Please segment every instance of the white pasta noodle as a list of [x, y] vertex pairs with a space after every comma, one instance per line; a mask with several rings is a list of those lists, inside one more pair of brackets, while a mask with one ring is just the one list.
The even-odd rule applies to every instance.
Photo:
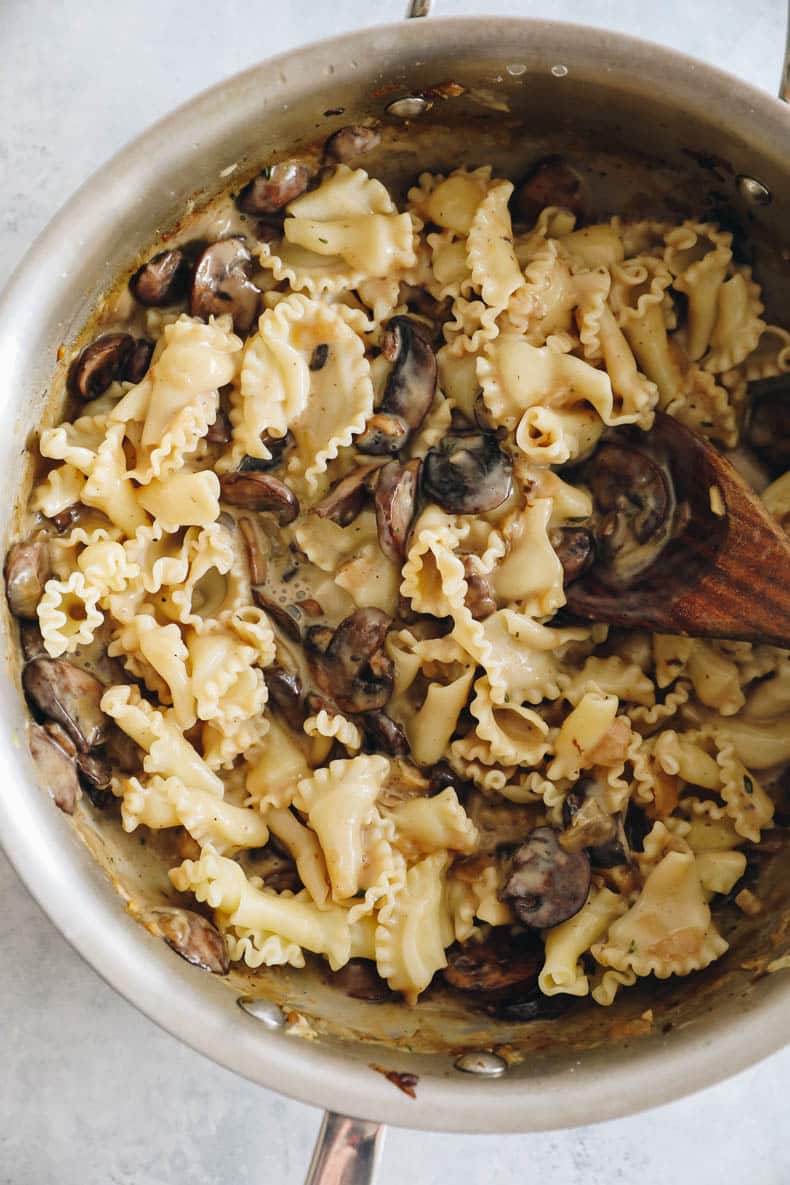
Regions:
[[[608, 509], [585, 461], [600, 445], [651, 431], [657, 408], [729, 452], [781, 527], [790, 533], [790, 474], [759, 469], [739, 446], [755, 381], [790, 374], [790, 330], [764, 321], [763, 295], [751, 269], [733, 259], [732, 235], [711, 222], [613, 219], [579, 227], [571, 210], [547, 205], [527, 227], [511, 223], [512, 182], [485, 166], [421, 174], [402, 203], [368, 172], [340, 164], [323, 168], [285, 208], [280, 232], [246, 219], [243, 232], [259, 261], [257, 319], [237, 336], [231, 313], [202, 320], [170, 308], [131, 311], [130, 293], [101, 316], [154, 342], [149, 368], [138, 384], [115, 379], [73, 418], [41, 427], [38, 446], [46, 464], [30, 495], [31, 535], [50, 555], [36, 614], [46, 656], [83, 666], [104, 681], [101, 711], [140, 748], [139, 765], [113, 769], [111, 783], [125, 831], [180, 829], [169, 841], [196, 849], [169, 878], [210, 910], [230, 959], [247, 967], [304, 967], [308, 951], [339, 969], [351, 958], [370, 959], [391, 988], [413, 1005], [444, 966], [451, 943], [504, 943], [520, 912], [510, 895], [511, 855], [537, 828], [552, 827], [564, 852], [590, 847], [592, 879], [582, 907], [542, 933], [541, 993], [584, 997], [607, 1008], [642, 976], [685, 975], [708, 966], [728, 949], [711, 912], [738, 883], [774, 821], [776, 787], [790, 756], [790, 656], [776, 646], [565, 622], [571, 574], [566, 545], [578, 530], [616, 551], [638, 493]], [[622, 866], [599, 867], [607, 845], [632, 807], [649, 819], [650, 830]], [[447, 438], [482, 433], [496, 460], [485, 475]], [[214, 224], [235, 235], [228, 204]], [[420, 325], [411, 339], [402, 318]]]

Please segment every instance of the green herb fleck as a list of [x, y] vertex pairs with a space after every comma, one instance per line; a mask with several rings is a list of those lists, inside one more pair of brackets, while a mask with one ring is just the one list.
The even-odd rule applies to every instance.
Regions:
[[632, 939], [629, 945], [627, 954], [631, 955], [635, 954], [637, 950], [637, 946], [636, 941]]
[[505, 703], [508, 704], [511, 702], [509, 693], [505, 693], [504, 700]]
[[329, 244], [328, 243], [328, 240], [324, 238], [320, 237], [319, 237], [318, 241], [325, 245]]
[[744, 790], [747, 795], [752, 795], [754, 791], [754, 785], [752, 779], [746, 774], [743, 779]]

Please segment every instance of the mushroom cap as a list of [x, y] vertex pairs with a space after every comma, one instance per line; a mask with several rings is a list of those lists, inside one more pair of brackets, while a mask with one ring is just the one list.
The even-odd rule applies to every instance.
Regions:
[[501, 448], [494, 433], [482, 432], [450, 433], [425, 456], [423, 467], [423, 492], [450, 514], [477, 514], [489, 511], [502, 504], [512, 492], [512, 460]]

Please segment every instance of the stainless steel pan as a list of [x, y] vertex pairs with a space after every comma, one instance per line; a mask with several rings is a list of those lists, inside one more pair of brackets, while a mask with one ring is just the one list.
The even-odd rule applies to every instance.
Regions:
[[[374, 116], [383, 122], [383, 146], [370, 168], [400, 191], [421, 170], [487, 162], [515, 176], [542, 152], [562, 151], [587, 171], [599, 212], [724, 213], [748, 229], [773, 314], [779, 320], [790, 290], [790, 112], [783, 104], [714, 69], [654, 46], [602, 31], [542, 22], [489, 18], [476, 20], [411, 21], [308, 47], [253, 68], [193, 100], [134, 142], [82, 188], [34, 245], [0, 301], [0, 369], [6, 402], [14, 406], [13, 430], [0, 439], [1, 498], [11, 507], [24, 477], [24, 444], [60, 384], [59, 347], [80, 337], [98, 300], [180, 216], [277, 153], [323, 138], [339, 126]], [[2, 790], [0, 838], [18, 872], [55, 924], [108, 982], [166, 1029], [218, 1062], [262, 1084], [332, 1111], [311, 1173], [313, 1183], [370, 1180], [382, 1123], [465, 1132], [523, 1131], [570, 1126], [627, 1114], [704, 1087], [774, 1051], [790, 1039], [790, 988], [782, 975], [756, 975], [762, 953], [785, 953], [769, 936], [790, 929], [790, 895], [782, 883], [779, 852], [760, 887], [769, 909], [761, 919], [729, 919], [730, 953], [705, 974], [623, 993], [612, 1010], [583, 1009], [564, 1019], [519, 1027], [481, 1019], [438, 993], [416, 1009], [351, 1001], [328, 988], [318, 972], [236, 971], [222, 981], [186, 965], [135, 919], [166, 899], [167, 882], [154, 862], [145, 868], [119, 829], [101, 824], [86, 812], [71, 821], [57, 812], [36, 781], [27, 750], [12, 627], [6, 620], [7, 672], [0, 691]], [[417, 1075], [416, 1100], [401, 1091], [382, 1071]], [[445, 99], [447, 80], [461, 84], [463, 95]], [[306, 1024], [317, 1039], [301, 1040]], [[652, 1026], [641, 1015], [652, 1007]]]

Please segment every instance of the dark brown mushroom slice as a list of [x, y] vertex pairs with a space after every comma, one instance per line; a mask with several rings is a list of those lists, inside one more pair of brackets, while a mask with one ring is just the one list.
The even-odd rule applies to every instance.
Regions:
[[750, 403], [745, 419], [745, 433], [746, 441], [768, 469], [772, 478], [778, 477], [790, 468], [790, 373], [751, 383], [748, 389]]
[[283, 161], [276, 164], [267, 166], [247, 185], [240, 192], [237, 199], [237, 206], [244, 213], [254, 216], [266, 215], [280, 210], [305, 191], [310, 181], [311, 173], [306, 165], [293, 161]]
[[566, 828], [559, 837], [560, 844], [566, 852], [575, 852], [605, 844], [614, 836], [616, 825], [614, 818], [603, 809], [595, 793], [595, 783], [590, 781], [579, 782], [563, 801], [563, 820]]
[[366, 712], [360, 716], [359, 721], [364, 737], [365, 752], [380, 753], [395, 757], [409, 756], [410, 748], [403, 727], [384, 712], [377, 710]]
[[238, 472], [268, 472], [278, 467], [282, 462], [285, 453], [293, 443], [293, 436], [289, 430], [283, 437], [272, 437], [267, 434], [262, 435], [262, 440], [271, 454], [269, 458], [261, 458], [244, 455], [238, 467]]
[[496, 508], [508, 498], [512, 489], [512, 460], [501, 448], [495, 435], [487, 432], [449, 433], [439, 445], [429, 451], [424, 459], [422, 484], [424, 495], [450, 514], [481, 514]]
[[614, 831], [610, 838], [604, 842], [590, 847], [588, 852], [593, 869], [606, 869], [618, 867], [630, 864], [632, 859], [622, 813], [618, 812], [613, 817]]
[[383, 708], [391, 696], [393, 684], [393, 664], [382, 648], [391, 620], [383, 611], [372, 607], [357, 610], [341, 622], [334, 633], [321, 626], [310, 627], [305, 636], [305, 650], [318, 687], [335, 701], [342, 712], [360, 713]]
[[184, 252], [176, 247], [158, 253], [136, 271], [129, 282], [129, 287], [136, 300], [145, 307], [165, 307], [176, 303], [185, 297], [189, 288], [189, 262]]
[[327, 972], [327, 981], [338, 988], [351, 998], [376, 1003], [394, 999], [395, 995], [384, 980], [378, 974], [375, 962], [361, 958], [352, 958], [336, 972]]
[[210, 425], [205, 438], [208, 443], [224, 445], [230, 442], [232, 433], [231, 425], [227, 414], [220, 408], [212, 425]]
[[71, 393], [84, 400], [92, 400], [105, 392], [112, 382], [120, 377], [134, 347], [134, 339], [130, 334], [117, 332], [103, 335], [84, 348], [72, 364], [69, 371], [68, 385]]
[[20, 625], [20, 644], [24, 660], [29, 661], [38, 657], [47, 655], [40, 630], [37, 624], [32, 621], [21, 620]]
[[394, 460], [385, 463], [379, 472], [375, 488], [374, 501], [379, 546], [386, 557], [398, 564], [402, 563], [408, 537], [415, 512], [421, 460], [414, 459], [403, 465]]
[[411, 431], [419, 428], [431, 406], [436, 391], [437, 369], [436, 357], [430, 341], [430, 331], [423, 322], [405, 315], [398, 315], [387, 321], [381, 343], [382, 352], [393, 364], [385, 386], [381, 407], [382, 411], [402, 417]]
[[254, 523], [248, 515], [239, 515], [238, 526], [244, 541], [247, 558], [251, 584], [256, 585], [262, 584], [266, 578], [267, 568], [267, 562], [261, 546], [260, 538]]
[[258, 512], [269, 512], [275, 515], [280, 526], [284, 526], [294, 521], [300, 510], [298, 498], [286, 484], [269, 473], [251, 471], [241, 472], [224, 473], [220, 478], [221, 500], [231, 505]]
[[596, 575], [611, 588], [628, 587], [652, 564], [671, 536], [674, 508], [673, 488], [667, 470], [643, 451], [612, 442], [604, 442], [584, 468], [584, 476], [592, 494], [595, 510], [597, 549]]
[[44, 592], [44, 587], [51, 574], [51, 559], [47, 540], [26, 540], [13, 544], [6, 555], [5, 572], [6, 594], [10, 610], [15, 616], [29, 620], [35, 620], [37, 606]]
[[224, 975], [228, 972], [230, 963], [224, 939], [215, 926], [201, 915], [191, 910], [173, 907], [153, 910], [153, 917], [167, 945], [188, 962], [214, 974]]
[[543, 827], [535, 829], [513, 855], [512, 869], [501, 894], [502, 899], [508, 902], [518, 920], [524, 925], [537, 929], [550, 929], [573, 916], [583, 907], [589, 891], [591, 878], [590, 859], [585, 851], [569, 853], [560, 846], [558, 834], [552, 827]]
[[584, 188], [581, 177], [560, 155], [551, 154], [535, 162], [517, 187], [511, 200], [512, 207], [517, 218], [531, 225], [546, 206], [558, 206], [568, 209], [579, 218], [584, 214]]
[[23, 687], [29, 699], [42, 715], [61, 724], [72, 738], [80, 751], [85, 752], [103, 743], [109, 722], [99, 705], [105, 689], [103, 684], [92, 675], [66, 660], [40, 657], [27, 663], [22, 674]]
[[81, 785], [94, 807], [100, 810], [106, 810], [114, 801], [114, 796], [111, 789], [112, 766], [106, 754], [99, 752], [93, 752], [85, 754], [77, 754], [76, 763]]
[[266, 668], [265, 678], [270, 700], [274, 707], [294, 730], [301, 732], [306, 714], [303, 698], [303, 686], [299, 675], [277, 666]]
[[115, 771], [128, 775], [137, 774], [142, 769], [145, 753], [139, 745], [112, 721], [107, 730], [103, 746], [103, 750]]
[[381, 461], [373, 461], [357, 466], [337, 482], [325, 497], [312, 508], [312, 512], [322, 518], [326, 518], [341, 526], [347, 526], [358, 516], [370, 494], [371, 480], [381, 467]]
[[381, 136], [375, 129], [361, 125], [351, 125], [342, 128], [331, 135], [324, 144], [324, 157], [327, 162], [347, 163], [371, 151], [381, 143]]
[[522, 1023], [555, 1019], [565, 1014], [579, 1002], [576, 997], [560, 993], [553, 996], [546, 996], [537, 986], [520, 995], [514, 993], [513, 997], [501, 999], [481, 999], [482, 1010], [488, 1015], [507, 1022]]
[[133, 347], [126, 360], [119, 376], [122, 380], [136, 385], [142, 381], [149, 369], [155, 347], [155, 343], [150, 339], [143, 337], [136, 340]]
[[371, 455], [383, 456], [397, 454], [407, 443], [411, 431], [405, 420], [399, 416], [379, 411], [369, 418], [363, 432], [353, 441], [359, 452]]
[[39, 773], [41, 781], [59, 808], [67, 814], [72, 814], [80, 795], [80, 785], [74, 760], [62, 749], [44, 727], [32, 722], [29, 726], [29, 748]]
[[248, 279], [252, 268], [252, 256], [242, 237], [234, 236], [208, 245], [200, 255], [194, 273], [190, 294], [190, 315], [206, 320], [213, 315], [232, 314], [235, 331], [243, 335], [249, 331], [257, 315], [260, 301], [260, 290]]
[[562, 565], [564, 581], [566, 585], [579, 578], [593, 563], [595, 558], [595, 541], [592, 531], [586, 528], [568, 526], [555, 529], [550, 535], [550, 541]]
[[428, 791], [428, 796], [432, 797], [440, 793], [445, 789], [453, 788], [460, 797], [469, 787], [470, 783], [464, 780], [462, 776], [445, 763], [441, 762], [433, 766], [431, 770]]
[[82, 508], [80, 503], [75, 503], [52, 516], [49, 520], [59, 535], [68, 530], [76, 521], [79, 518]]
[[496, 601], [490, 579], [485, 575], [479, 572], [476, 565], [476, 557], [469, 555], [461, 556], [467, 589], [464, 601], [474, 620], [484, 620], [493, 614], [497, 608]]
[[544, 946], [534, 932], [516, 934], [508, 927], [494, 927], [484, 941], [470, 940], [463, 944], [456, 944], [447, 951], [448, 962], [442, 973], [445, 982], [457, 990], [469, 993], [489, 995], [495, 993], [500, 996], [537, 986], [538, 976], [545, 960]]
[[254, 587], [252, 591], [253, 599], [258, 606], [264, 609], [286, 636], [297, 642], [301, 642], [304, 617], [301, 611], [293, 604], [283, 604], [275, 600], [258, 587]]

